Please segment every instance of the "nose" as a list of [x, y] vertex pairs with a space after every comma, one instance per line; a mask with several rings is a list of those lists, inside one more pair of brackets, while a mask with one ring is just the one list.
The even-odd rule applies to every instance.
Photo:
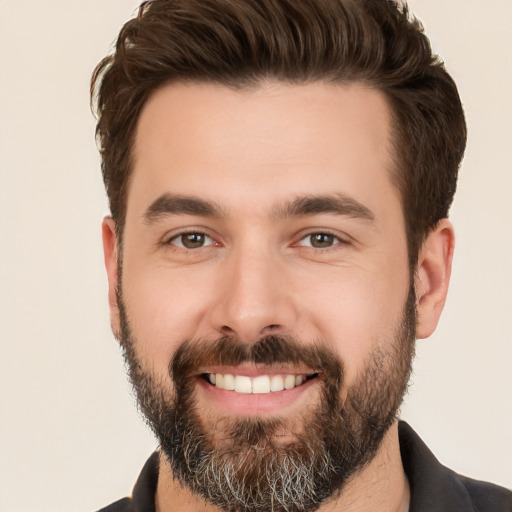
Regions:
[[293, 333], [297, 320], [297, 309], [294, 304], [292, 285], [284, 262], [267, 250], [257, 250], [253, 249], [241, 250], [231, 253], [224, 263], [221, 282], [216, 295], [216, 301], [211, 314], [212, 327], [222, 335], [234, 336], [245, 342], [254, 343], [266, 335], [284, 335]]

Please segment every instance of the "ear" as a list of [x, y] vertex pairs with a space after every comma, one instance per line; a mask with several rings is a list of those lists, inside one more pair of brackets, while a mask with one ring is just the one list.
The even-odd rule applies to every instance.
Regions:
[[415, 286], [417, 302], [418, 322], [416, 333], [417, 338], [426, 338], [432, 334], [436, 328], [446, 300], [450, 278], [455, 238], [452, 224], [446, 219], [442, 219], [438, 224], [429, 234], [424, 242], [420, 251], [415, 279]]
[[104, 260], [107, 273], [108, 283], [108, 298], [110, 311], [111, 327], [114, 334], [117, 338], [120, 331], [120, 327], [119, 310], [117, 297], [118, 283], [118, 260], [117, 256], [118, 246], [115, 230], [116, 225], [114, 220], [110, 217], [105, 217], [102, 223], [102, 233], [104, 256]]

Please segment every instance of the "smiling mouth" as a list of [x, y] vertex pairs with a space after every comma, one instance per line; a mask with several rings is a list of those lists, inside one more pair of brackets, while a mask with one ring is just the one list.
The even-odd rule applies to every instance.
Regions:
[[253, 377], [242, 375], [215, 373], [208, 373], [202, 374], [203, 379], [211, 385], [216, 388], [229, 391], [240, 394], [268, 394], [296, 388], [313, 379], [319, 377], [317, 372], [310, 374], [290, 374], [260, 375]]

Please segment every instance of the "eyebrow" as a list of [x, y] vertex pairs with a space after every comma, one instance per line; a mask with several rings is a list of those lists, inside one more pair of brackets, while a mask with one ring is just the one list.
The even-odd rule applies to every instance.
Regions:
[[334, 194], [332, 195], [310, 196], [299, 197], [290, 202], [279, 205], [274, 208], [274, 216], [278, 219], [323, 214], [333, 214], [346, 216], [371, 222], [375, 221], [375, 216], [371, 210], [350, 196], [343, 194]]
[[[280, 204], [273, 208], [272, 215], [277, 220], [295, 217], [324, 214], [333, 214], [345, 216], [372, 222], [376, 219], [371, 210], [353, 198], [344, 194], [334, 194], [332, 195], [309, 195], [299, 197], [291, 201]], [[143, 215], [143, 219], [146, 224], [151, 224], [168, 215], [191, 215], [217, 219], [226, 217], [226, 213], [219, 205], [214, 202], [190, 196], [177, 195], [165, 193], [152, 202]]]
[[219, 218], [225, 216], [223, 210], [216, 203], [193, 197], [179, 195], [175, 195], [166, 193], [160, 196], [154, 201], [150, 205], [143, 215], [143, 219], [146, 224], [154, 223], [164, 216], [173, 215], [190, 215], [214, 218]]

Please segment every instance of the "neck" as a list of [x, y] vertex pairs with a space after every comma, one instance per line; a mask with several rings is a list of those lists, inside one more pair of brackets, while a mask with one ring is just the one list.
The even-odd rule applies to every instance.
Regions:
[[[410, 495], [408, 482], [403, 469], [400, 453], [397, 422], [388, 431], [375, 457], [345, 485], [341, 494], [332, 498], [319, 508], [317, 512], [408, 512]], [[218, 508], [210, 505], [197, 497], [173, 479], [172, 473], [165, 457], [161, 454], [159, 478], [156, 495], [156, 512], [170, 512], [176, 510], [183, 512], [221, 512]]]

